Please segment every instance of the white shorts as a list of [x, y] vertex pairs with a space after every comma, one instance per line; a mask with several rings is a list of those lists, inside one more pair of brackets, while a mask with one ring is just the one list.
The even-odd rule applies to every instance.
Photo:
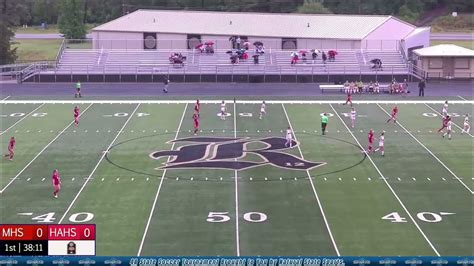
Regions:
[[464, 123], [464, 128], [469, 128], [470, 127], [469, 123]]
[[266, 113], [265, 109], [262, 108], [260, 111], [262, 113]]
[[379, 147], [384, 147], [384, 142], [379, 142]]
[[448, 125], [447, 130], [450, 131], [452, 130], [450, 125], [449, 127]]
[[355, 116], [351, 116], [351, 120], [356, 120], [356, 117]]

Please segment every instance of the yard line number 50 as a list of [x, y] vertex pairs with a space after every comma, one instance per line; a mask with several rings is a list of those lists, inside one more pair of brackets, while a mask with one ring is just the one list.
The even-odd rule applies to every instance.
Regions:
[[[222, 223], [227, 222], [231, 219], [229, 215], [228, 216], [229, 212], [209, 212], [208, 216], [206, 220], [207, 222], [214, 223]], [[248, 222], [256, 223], [263, 222], [267, 220], [267, 215], [263, 213], [259, 212], [248, 212], [243, 215], [244, 220]]]

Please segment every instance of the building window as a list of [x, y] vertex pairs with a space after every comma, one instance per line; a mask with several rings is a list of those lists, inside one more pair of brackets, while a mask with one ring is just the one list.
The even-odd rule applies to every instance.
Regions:
[[294, 38], [283, 38], [282, 41], [282, 49], [287, 50], [293, 50], [297, 49], [297, 40]]
[[201, 43], [201, 35], [192, 34], [188, 34], [187, 37], [187, 41], [188, 49], [194, 49], [197, 45]]
[[455, 61], [455, 69], [469, 69], [470, 67], [470, 59], [468, 58], [456, 58]]
[[443, 68], [443, 59], [441, 58], [430, 58], [429, 61], [429, 68], [432, 69], [439, 69]]

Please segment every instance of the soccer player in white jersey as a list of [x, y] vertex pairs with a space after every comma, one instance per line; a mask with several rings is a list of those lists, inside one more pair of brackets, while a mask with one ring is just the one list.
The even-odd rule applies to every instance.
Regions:
[[220, 108], [220, 114], [221, 120], [225, 120], [226, 118], [226, 110], [225, 101], [222, 101]]
[[263, 117], [266, 113], [266, 106], [265, 101], [263, 101], [261, 106], [259, 119], [262, 119]]
[[461, 134], [465, 133], [469, 134], [470, 130], [470, 127], [469, 118], [468, 114], [466, 114], [464, 119], [464, 123], [463, 128]]
[[443, 106], [442, 112], [442, 116], [445, 117], [448, 115], [448, 101], [445, 101], [444, 105]]
[[448, 135], [448, 139], [451, 140], [452, 134], [451, 136], [452, 130], [452, 125], [453, 123], [450, 119], [447, 123], [447, 127], [446, 125], [447, 131], [442, 135], [443, 139], [446, 135]]
[[357, 113], [354, 107], [351, 110], [350, 115], [352, 126], [353, 129], [355, 126], [355, 124]]
[[292, 148], [293, 140], [293, 135], [292, 131], [290, 127], [288, 127], [286, 131], [286, 140], [285, 147], [289, 147]]
[[383, 131], [380, 136], [379, 139], [378, 148], [374, 151], [376, 152], [381, 151], [381, 155], [384, 156], [384, 134], [385, 132]]

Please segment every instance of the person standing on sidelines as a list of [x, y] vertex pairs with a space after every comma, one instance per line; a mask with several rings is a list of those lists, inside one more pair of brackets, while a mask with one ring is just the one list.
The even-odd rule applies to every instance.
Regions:
[[82, 97], [81, 92], [81, 85], [80, 81], [77, 81], [76, 85], [76, 89], [75, 98], [79, 97], [80, 98]]
[[163, 93], [168, 93], [168, 88], [170, 81], [168, 78], [169, 77], [164, 77], [164, 82]]
[[329, 118], [328, 117], [327, 113], [323, 113], [323, 115], [321, 117], [321, 121], [322, 135], [325, 135], [326, 130]]
[[418, 84], [419, 92], [419, 97], [424, 97], [424, 90], [426, 86], [425, 80], [423, 79], [421, 79]]

